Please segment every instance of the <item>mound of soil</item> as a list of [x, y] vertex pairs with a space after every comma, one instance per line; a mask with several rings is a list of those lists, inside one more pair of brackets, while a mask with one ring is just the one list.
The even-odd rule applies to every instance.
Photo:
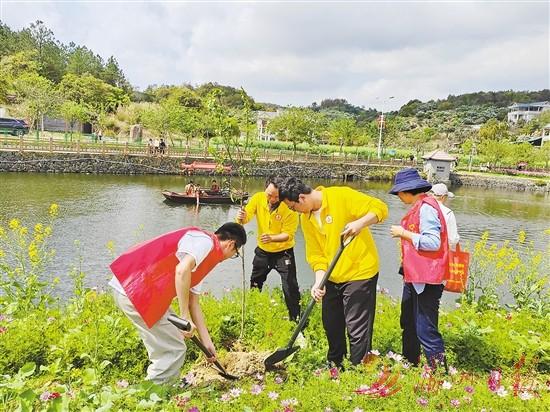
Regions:
[[[219, 361], [229, 374], [236, 376], [240, 378], [247, 376], [252, 376], [256, 374], [265, 372], [264, 360], [271, 353], [267, 352], [244, 352], [237, 351], [233, 352], [228, 352], [223, 359], [219, 359]], [[193, 385], [201, 385], [215, 381], [224, 382], [229, 382], [217, 373], [215, 366], [211, 365], [205, 360], [191, 369], [190, 373], [194, 375]]]

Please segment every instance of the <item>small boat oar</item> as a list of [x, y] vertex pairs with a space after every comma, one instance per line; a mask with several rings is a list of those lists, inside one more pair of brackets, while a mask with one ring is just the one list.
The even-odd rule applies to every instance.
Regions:
[[[179, 329], [185, 331], [190, 331], [190, 324], [188, 321], [181, 318], [173, 314], [171, 314], [166, 318]], [[229, 374], [221, 364], [215, 359], [214, 364], [218, 369], [218, 373], [226, 379], [231, 380], [235, 380], [239, 379], [238, 377], [233, 375]], [[193, 335], [191, 339], [209, 359], [212, 355], [208, 349], [204, 345], [197, 336]]]
[[[312, 310], [316, 303], [315, 299], [312, 297], [308, 305], [304, 311], [298, 324], [286, 347], [277, 350], [265, 359], [264, 364], [266, 368], [268, 368], [285, 359], [299, 349], [299, 346], [293, 346], [294, 343], [299, 334], [304, 328], [308, 318]], [[319, 288], [322, 289], [325, 285], [345, 248], [353, 239], [353, 236], [346, 242], [344, 243], [343, 235], [340, 240], [340, 246], [329, 267], [321, 281]]]

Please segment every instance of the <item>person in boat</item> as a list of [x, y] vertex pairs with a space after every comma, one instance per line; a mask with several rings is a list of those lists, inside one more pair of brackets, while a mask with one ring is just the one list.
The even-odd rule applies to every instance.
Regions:
[[193, 181], [191, 179], [188, 184], [185, 186], [184, 190], [184, 194], [190, 196], [194, 196], [195, 194], [195, 185]]
[[[289, 177], [279, 189], [279, 196], [289, 209], [301, 213], [301, 225], [305, 240], [306, 258], [315, 274], [315, 281], [310, 294], [317, 302], [322, 300], [322, 320], [328, 343], [327, 362], [340, 368], [347, 352], [346, 331], [349, 339], [351, 364], [358, 365], [371, 350], [373, 329], [376, 306], [376, 290], [379, 268], [379, 259], [377, 249], [368, 226], [384, 221], [388, 214], [388, 206], [380, 200], [347, 187], [318, 187], [313, 189], [295, 177]], [[355, 237], [343, 252], [324, 288], [320, 285], [329, 265], [339, 249], [342, 237], [346, 239], [351, 236]]]
[[209, 189], [213, 192], [220, 192], [220, 186], [215, 179], [212, 180], [211, 189]]
[[440, 301], [444, 287], [443, 282], [449, 275], [449, 248], [447, 230], [444, 216], [440, 206], [436, 199], [426, 194], [433, 187], [429, 182], [421, 178], [417, 170], [413, 168], [399, 170], [395, 177], [394, 184], [389, 193], [398, 196], [403, 203], [411, 206], [399, 225], [392, 225], [390, 229], [392, 237], [401, 239], [402, 267], [400, 271], [404, 279], [401, 306], [400, 322], [402, 330], [402, 346], [403, 356], [413, 365], [419, 365], [422, 348], [431, 368], [435, 368], [439, 365], [446, 366], [444, 342], [438, 327], [438, 318]]
[[[131, 249], [116, 259], [111, 265], [114, 276], [109, 283], [113, 290], [115, 303], [134, 324], [147, 350], [150, 363], [147, 369], [146, 379], [158, 384], [168, 384], [177, 382], [186, 354], [185, 338], [190, 338], [197, 332], [201, 341], [213, 356], [209, 361], [215, 361], [216, 350], [209, 333], [199, 301], [203, 279], [208, 275], [215, 266], [226, 259], [239, 256], [238, 251], [246, 242], [247, 236], [243, 226], [229, 221], [212, 233], [193, 227], [187, 227], [161, 236], [137, 246]], [[167, 320], [168, 315], [175, 313], [169, 308], [175, 296], [179, 305], [179, 315], [191, 323], [190, 332], [182, 332]]]
[[252, 271], [250, 279], [250, 287], [262, 290], [263, 285], [272, 269], [276, 270], [281, 277], [283, 293], [290, 319], [296, 321], [300, 313], [300, 294], [296, 274], [296, 266], [294, 253], [295, 235], [298, 225], [298, 214], [292, 211], [283, 203], [279, 199], [279, 187], [282, 182], [280, 178], [269, 177], [266, 181], [264, 191], [257, 193], [251, 197], [247, 205], [237, 213], [237, 221], [243, 225], [249, 222], [256, 216], [257, 224], [257, 246], [252, 264]]

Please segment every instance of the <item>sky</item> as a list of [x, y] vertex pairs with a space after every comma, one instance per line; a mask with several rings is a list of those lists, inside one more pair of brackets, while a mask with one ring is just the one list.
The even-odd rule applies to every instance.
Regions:
[[356, 106], [375, 107], [380, 110], [395, 110], [413, 98], [425, 101], [469, 92], [508, 90], [538, 90], [550, 87], [549, 37], [550, 7], [548, 1], [277, 1], [77, 1], [32, 1], [0, 0], [0, 20], [13, 29], [19, 30], [41, 19], [61, 42], [84, 45], [105, 58], [115, 56], [131, 84], [143, 89], [152, 84], [198, 84], [211, 82], [243, 88], [257, 101], [288, 105], [308, 105], [326, 98], [344, 98]]

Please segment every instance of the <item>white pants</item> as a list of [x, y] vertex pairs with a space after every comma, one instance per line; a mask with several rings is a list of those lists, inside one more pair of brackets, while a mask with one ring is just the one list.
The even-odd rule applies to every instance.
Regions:
[[186, 353], [186, 345], [183, 337], [180, 331], [171, 323], [167, 319], [168, 315], [175, 313], [170, 309], [166, 312], [161, 319], [154, 324], [152, 328], [148, 328], [128, 297], [116, 291], [113, 291], [114, 299], [117, 305], [126, 315], [136, 327], [145, 346], [151, 363], [147, 370], [147, 375], [146, 379], [152, 381], [157, 384], [167, 383], [179, 378], [180, 370], [184, 362]]

